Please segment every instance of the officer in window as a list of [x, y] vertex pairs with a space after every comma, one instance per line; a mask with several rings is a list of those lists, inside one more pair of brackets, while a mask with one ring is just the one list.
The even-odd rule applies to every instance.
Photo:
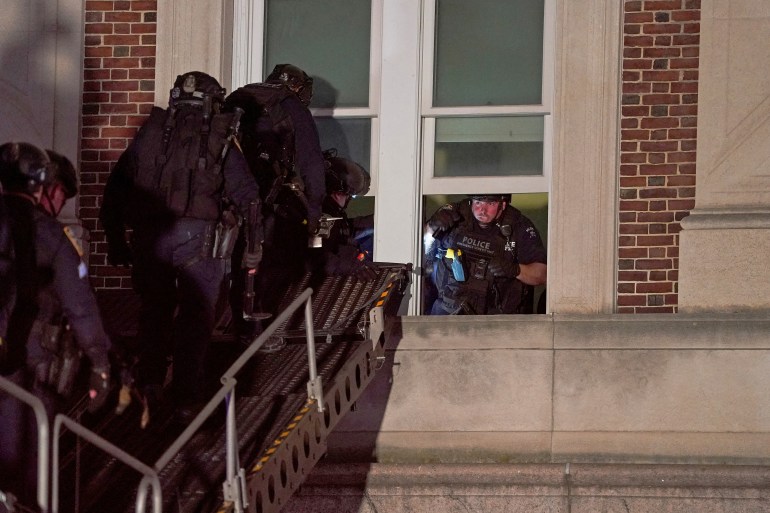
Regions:
[[[263, 83], [248, 84], [235, 90], [226, 98], [225, 111], [243, 110], [239, 140], [251, 170], [259, 184], [263, 208], [264, 226], [263, 258], [256, 280], [256, 304], [261, 318], [276, 314], [283, 296], [274, 292], [285, 290], [302, 279], [308, 257], [309, 243], [317, 234], [325, 192], [325, 168], [316, 124], [308, 107], [313, 96], [313, 79], [301, 69], [291, 64], [278, 64]], [[255, 316], [243, 309], [245, 284], [250, 277], [244, 268], [240, 273], [235, 273], [230, 298], [235, 330], [242, 341], [249, 342], [261, 332], [261, 323], [252, 321]], [[263, 346], [263, 351], [276, 351], [280, 344], [273, 347], [268, 343]]]
[[431, 279], [436, 288], [437, 297], [430, 310], [431, 315], [533, 313], [533, 286], [545, 284], [547, 275], [546, 252], [539, 234], [533, 223], [517, 209], [509, 205], [510, 194], [476, 194], [463, 201], [445, 205], [436, 211], [426, 224], [424, 236], [425, 267], [432, 270]]
[[[258, 186], [242, 153], [234, 142], [238, 129], [240, 113], [223, 113], [221, 107], [226, 93], [218, 81], [206, 73], [191, 71], [178, 76], [171, 89], [168, 109], [153, 108], [147, 120], [117, 162], [106, 184], [100, 215], [108, 245], [108, 261], [114, 265], [133, 265], [132, 284], [141, 301], [138, 339], [139, 353], [136, 368], [136, 382], [144, 407], [140, 426], [145, 427], [163, 405], [162, 389], [168, 369], [167, 357], [172, 357], [171, 403], [179, 422], [186, 423], [196, 415], [205, 400], [204, 380], [206, 356], [217, 320], [218, 306], [226, 290], [231, 257], [243, 219], [248, 216], [250, 202], [259, 202]], [[243, 255], [243, 266], [256, 267], [261, 256], [258, 248]], [[130, 244], [126, 236], [128, 228], [132, 230]]]
[[[17, 287], [16, 300], [8, 323], [7, 336], [8, 352], [0, 367], [2, 374], [15, 383], [29, 389], [43, 401], [51, 415], [54, 411], [55, 389], [51, 388], [49, 380], [50, 363], [55, 359], [54, 348], [66, 328], [60, 322], [64, 315], [79, 347], [86, 354], [91, 364], [89, 384], [89, 410], [94, 411], [104, 403], [109, 391], [110, 367], [108, 353], [110, 342], [102, 324], [96, 300], [88, 279], [87, 267], [82, 260], [80, 247], [68, 229], [41, 208], [42, 197], [57, 197], [56, 189], [67, 180], [60, 177], [75, 170], [63, 169], [51, 161], [45, 151], [25, 142], [9, 142], [0, 146], [0, 177], [4, 190], [4, 199], [10, 220], [14, 251], [15, 278]], [[29, 412], [17, 400], [5, 396], [0, 401], [0, 407], [3, 423], [0, 438], [0, 467], [5, 472], [9, 469], [19, 469], [5, 474], [24, 483], [21, 496], [30, 497], [29, 487], [34, 487], [34, 469], [24, 469], [25, 464], [35, 461], [36, 442], [30, 438], [36, 431], [25, 417]]]

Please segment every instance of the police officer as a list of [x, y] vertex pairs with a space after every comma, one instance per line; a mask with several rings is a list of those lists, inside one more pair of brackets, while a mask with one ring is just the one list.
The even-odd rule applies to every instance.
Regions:
[[[257, 184], [242, 153], [233, 141], [238, 129], [238, 115], [220, 111], [226, 93], [216, 79], [205, 73], [193, 71], [178, 76], [171, 90], [168, 109], [155, 108], [116, 164], [107, 182], [100, 214], [108, 245], [108, 261], [114, 265], [133, 265], [132, 284], [141, 301], [138, 339], [140, 351], [136, 368], [136, 381], [145, 406], [141, 426], [147, 426], [152, 410], [160, 405], [162, 387], [168, 369], [167, 358], [172, 357], [171, 397], [179, 421], [186, 422], [196, 414], [204, 399], [201, 383], [205, 373], [206, 354], [216, 322], [217, 306], [226, 287], [232, 251], [243, 218], [247, 215], [250, 202], [260, 200]], [[256, 252], [243, 255], [249, 267], [257, 264], [259, 256]], [[133, 230], [130, 246], [126, 236], [126, 228]]]
[[533, 313], [533, 286], [546, 283], [546, 252], [539, 234], [533, 223], [517, 209], [509, 205], [510, 194], [477, 194], [457, 203], [445, 205], [435, 212], [426, 225], [424, 240], [426, 267], [431, 268], [437, 296], [430, 310], [431, 315]]
[[[267, 315], [276, 315], [281, 297], [275, 290], [285, 290], [303, 277], [308, 256], [308, 240], [316, 235], [325, 193], [325, 168], [317, 128], [308, 107], [313, 96], [313, 80], [301, 69], [291, 64], [278, 64], [263, 83], [248, 84], [232, 92], [226, 100], [226, 111], [243, 110], [240, 138], [241, 146], [260, 187], [263, 202], [264, 224], [264, 255], [257, 278], [257, 303], [260, 310]], [[249, 341], [261, 331], [261, 324], [244, 321], [241, 308], [246, 270], [235, 274], [230, 298], [236, 330], [241, 339]], [[266, 344], [263, 350], [271, 350]]]
[[348, 218], [346, 210], [351, 198], [364, 195], [368, 192], [370, 184], [370, 175], [365, 169], [354, 161], [337, 156], [336, 148], [324, 152], [326, 171], [326, 197], [323, 203], [323, 215], [319, 232], [322, 243], [322, 250], [318, 257], [323, 275], [355, 275], [358, 279], [366, 281], [376, 278], [376, 273], [371, 264], [371, 256], [355, 241], [355, 232], [354, 219]]
[[[32, 389], [53, 414], [54, 404], [47, 381], [47, 373], [53, 357], [49, 344], [61, 330], [61, 325], [53, 325], [52, 312], [58, 311], [65, 316], [79, 346], [92, 362], [89, 383], [90, 410], [94, 411], [103, 404], [109, 391], [110, 368], [108, 354], [110, 343], [102, 324], [95, 297], [88, 281], [87, 267], [82, 260], [79, 246], [67, 228], [37, 206], [59, 171], [44, 151], [31, 144], [20, 142], [9, 142], [0, 146], [0, 179], [4, 188], [4, 198], [10, 219], [13, 239], [15, 275], [17, 283], [17, 297], [8, 325], [7, 338], [9, 352], [0, 369], [3, 375], [20, 385]], [[4, 426], [0, 443], [0, 468], [23, 468], [25, 461], [34, 461], [34, 444], [30, 445], [29, 434], [36, 432], [26, 425], [24, 410], [19, 409], [19, 402], [6, 396], [2, 401]], [[23, 469], [16, 476], [28, 485], [35, 480]]]

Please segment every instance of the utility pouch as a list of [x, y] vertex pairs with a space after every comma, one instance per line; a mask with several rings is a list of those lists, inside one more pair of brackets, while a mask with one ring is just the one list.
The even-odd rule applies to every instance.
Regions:
[[61, 342], [61, 353], [57, 360], [61, 362], [57, 380], [51, 382], [58, 394], [66, 398], [70, 396], [73, 390], [77, 376], [79, 371], [82, 354], [77, 345], [72, 331], [68, 325], [62, 333]]
[[470, 276], [475, 279], [484, 281], [489, 261], [485, 259], [479, 259], [471, 262], [470, 267]]
[[62, 328], [61, 324], [53, 324], [46, 322], [41, 322], [36, 320], [35, 323], [40, 322], [40, 328], [41, 337], [40, 339], [42, 348], [52, 353], [57, 354], [59, 351], [59, 345]]

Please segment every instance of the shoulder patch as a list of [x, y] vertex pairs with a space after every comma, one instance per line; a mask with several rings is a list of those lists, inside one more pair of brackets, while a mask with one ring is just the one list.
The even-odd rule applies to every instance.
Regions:
[[73, 246], [80, 257], [82, 258], [84, 253], [83, 250], [78, 241], [69, 227], [65, 226], [63, 228], [65, 234]]

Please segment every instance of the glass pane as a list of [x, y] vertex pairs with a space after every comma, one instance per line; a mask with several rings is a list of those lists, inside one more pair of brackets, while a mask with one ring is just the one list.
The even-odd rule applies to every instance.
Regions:
[[436, 118], [436, 136], [433, 177], [504, 176], [542, 176], [543, 169], [544, 120], [542, 116], [524, 117], [462, 118]]
[[434, 107], [464, 106], [527, 105], [541, 103], [544, 11], [544, 0], [508, 0], [504, 2], [497, 0], [436, 0]]
[[363, 118], [340, 118], [316, 117], [315, 121], [318, 129], [322, 149], [336, 148], [339, 156], [355, 161], [370, 171], [371, 141], [371, 120]]
[[264, 77], [268, 75], [276, 64], [291, 63], [301, 68], [314, 78], [314, 95], [310, 107], [369, 107], [369, 68], [371, 16], [371, 1], [358, 0], [266, 0]]

